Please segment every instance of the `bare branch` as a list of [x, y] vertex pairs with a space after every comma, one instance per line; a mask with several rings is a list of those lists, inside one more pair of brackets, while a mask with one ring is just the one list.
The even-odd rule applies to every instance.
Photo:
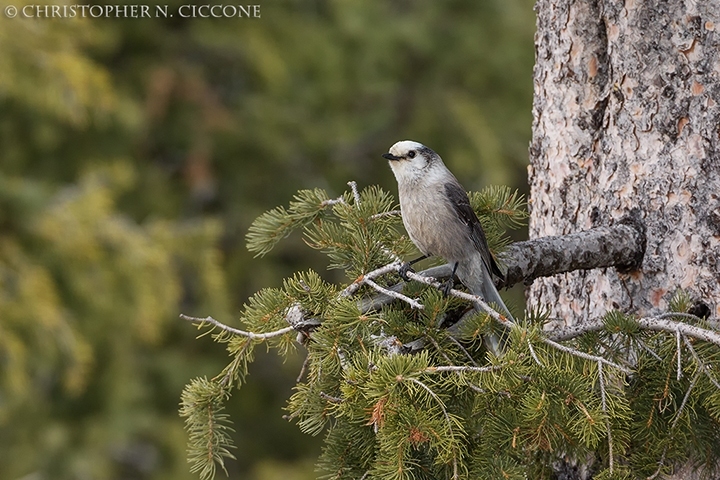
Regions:
[[326, 393], [321, 391], [319, 394], [320, 397], [325, 400], [331, 403], [339, 404], [344, 403], [344, 399], [326, 394]]
[[605, 322], [601, 319], [592, 320], [561, 328], [546, 331], [545, 333], [547, 337], [556, 341], [566, 341], [583, 335], [587, 333], [600, 331], [605, 329]]
[[319, 205], [322, 207], [331, 206], [337, 204], [344, 204], [345, 202], [343, 198], [344, 197], [337, 197], [339, 198], [325, 200]]
[[291, 332], [296, 329], [292, 326], [287, 327], [278, 330], [264, 333], [256, 333], [240, 330], [226, 325], [209, 316], [204, 318], [193, 317], [182, 314], [180, 314], [180, 318], [196, 324], [200, 327], [204, 324], [208, 323], [229, 333], [246, 337], [255, 340], [263, 340], [283, 335]]
[[425, 337], [428, 338], [435, 348], [443, 357], [448, 363], [453, 363], [451, 359], [449, 357], [443, 350], [438, 343], [434, 338], [428, 335]]
[[681, 352], [681, 335], [679, 329], [676, 329], [676, 338], [677, 360], [677, 379], [679, 382], [682, 377], [682, 373]]
[[429, 367], [424, 370], [426, 373], [449, 372], [489, 372], [498, 370], [506, 366], [502, 364], [500, 365], [494, 365], [482, 367], [472, 366], [456, 366], [452, 365], [448, 366], [441, 366]]
[[689, 399], [691, 393], [700, 375], [700, 371], [697, 371], [692, 380], [678, 410], [671, 426], [672, 431], [676, 426], [686, 406]]
[[359, 290], [363, 284], [365, 279], [372, 279], [377, 277], [394, 271], [398, 271], [401, 265], [401, 262], [393, 262], [389, 264], [367, 273], [360, 276], [340, 293], [340, 297], [349, 297]]
[[[676, 313], [660, 315], [656, 317], [648, 317], [637, 319], [636, 322], [638, 326], [645, 330], [665, 332], [674, 334], [678, 331], [683, 335], [705, 341], [720, 346], [720, 332], [718, 332], [682, 322], [671, 321], [668, 318], [679, 316]], [[548, 338], [558, 341], [568, 340], [590, 332], [603, 330], [605, 325], [602, 319], [592, 321], [546, 332]], [[694, 319], [699, 321], [699, 318], [688, 314], [684, 314]]]
[[452, 342], [456, 344], [456, 345], [465, 355], [474, 366], [478, 366], [476, 362], [470, 354], [456, 338], [451, 335], [448, 335], [448, 339]]
[[351, 189], [353, 194], [354, 200], [356, 206], [360, 205], [360, 196], [358, 192], [358, 190], [357, 183], [354, 181], [350, 181], [346, 183]]
[[[505, 288], [521, 283], [528, 285], [536, 278], [546, 277], [577, 270], [586, 270], [598, 268], [615, 267], [624, 271], [638, 264], [643, 258], [645, 247], [645, 237], [642, 224], [630, 218], [615, 226], [596, 228], [568, 235], [543, 237], [511, 244], [498, 256], [502, 264], [507, 266], [504, 282], [499, 280], [495, 282], [497, 288]], [[444, 265], [423, 273], [439, 279], [449, 278], [453, 268], [449, 265]]]
[[658, 468], [651, 476], [647, 477], [647, 479], [645, 480], [653, 480], [659, 476], [664, 465], [665, 459], [666, 459], [667, 449], [667, 444], [664, 449], [660, 459], [658, 463]]
[[548, 338], [543, 338], [542, 341], [547, 344], [557, 349], [581, 358], [592, 361], [604, 363], [628, 374], [633, 372], [627, 368], [601, 357], [589, 354], [578, 350], [558, 343]]
[[415, 300], [408, 297], [398, 292], [393, 291], [383, 287], [376, 283], [372, 280], [366, 277], [361, 281], [381, 293], [390, 297], [406, 302], [414, 308], [419, 309], [424, 309], [424, 306]]
[[638, 344], [658, 361], [662, 362], [662, 358], [655, 352], [646, 345], [642, 340], [638, 339]]
[[[449, 292], [450, 295], [466, 300], [475, 304], [497, 321], [502, 324], [509, 325], [513, 324], [510, 320], [496, 311], [481, 297], [474, 295], [455, 289], [451, 289]], [[437, 289], [441, 289], [443, 285], [433, 277], [426, 276], [411, 272], [407, 272], [407, 276], [412, 280], [432, 286]]]
[[610, 227], [602, 227], [567, 235], [544, 237], [511, 244], [500, 256], [501, 261], [508, 266], [504, 288], [521, 282], [528, 285], [536, 278], [550, 276], [570, 271], [609, 267], [615, 267], [625, 270], [637, 265], [642, 261], [645, 249], [645, 237], [644, 228], [638, 219], [628, 217], [620, 224]]
[[[503, 326], [510, 327], [516, 324], [496, 311], [479, 296], [474, 295], [451, 288], [449, 294], [472, 302], [486, 312]], [[584, 359], [597, 362], [602, 362], [628, 374], [632, 372], [628, 368], [621, 366], [602, 357], [592, 355], [558, 343], [548, 338], [542, 338], [543, 342], [557, 349]], [[416, 273], [408, 272], [408, 277], [416, 281], [430, 285], [438, 289], [442, 287], [442, 284], [433, 278], [420, 275]]]
[[[693, 378], [684, 397], [673, 421], [670, 428], [671, 432], [675, 428], [686, 405], [692, 391], [699, 377], [700, 372], [698, 371]], [[664, 449], [660, 459], [658, 463], [658, 468], [651, 476], [647, 477], [647, 480], [653, 480], [659, 476], [661, 472], [665, 462], [668, 446], [667, 448], [667, 444]], [[675, 435], [671, 434], [671, 438]]]
[[307, 369], [310, 359], [310, 353], [308, 352], [302, 365], [299, 373], [297, 378], [296, 379], [296, 383], [299, 383], [302, 379]]
[[401, 215], [401, 211], [399, 210], [393, 210], [391, 211], [383, 212], [372, 215], [369, 218], [373, 220], [388, 216], [397, 216]]
[[668, 332], [673, 333], [677, 331], [684, 335], [718, 345], [720, 347], [720, 333], [693, 325], [681, 322], [677, 322], [665, 319], [661, 317], [650, 317], [638, 319], [637, 322], [640, 327], [647, 330]]
[[532, 357], [538, 365], [542, 367], [544, 366], [537, 356], [531, 341], [527, 338], [527, 343]]
[[688, 349], [694, 358], [696, 362], [708, 377], [713, 384], [720, 390], [720, 384], [711, 373], [708, 368], [706, 364], [702, 361], [696, 352], [690, 341], [686, 337], [682, 337]]

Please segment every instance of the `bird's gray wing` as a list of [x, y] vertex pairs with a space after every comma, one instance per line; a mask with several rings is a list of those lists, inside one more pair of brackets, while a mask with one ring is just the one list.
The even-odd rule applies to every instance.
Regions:
[[467, 194], [460, 184], [456, 182], [449, 182], [445, 184], [445, 193], [458, 217], [467, 227], [469, 235], [475, 247], [480, 253], [487, 270], [501, 279], [505, 279], [490, 251], [487, 242], [486, 237], [478, 218], [471, 206]]

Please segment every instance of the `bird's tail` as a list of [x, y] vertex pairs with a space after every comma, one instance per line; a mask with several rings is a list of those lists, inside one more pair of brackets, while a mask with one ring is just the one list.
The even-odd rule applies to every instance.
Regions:
[[[498, 309], [499, 313], [507, 317], [510, 321], [514, 321], [514, 319], [501, 297], [494, 284], [492, 276], [482, 259], [478, 256], [472, 262], [459, 263], [457, 271], [458, 279], [469, 289], [472, 294], [480, 296], [493, 307]], [[494, 354], [498, 356], [501, 352], [501, 340], [497, 334], [491, 334], [484, 337], [485, 346]]]

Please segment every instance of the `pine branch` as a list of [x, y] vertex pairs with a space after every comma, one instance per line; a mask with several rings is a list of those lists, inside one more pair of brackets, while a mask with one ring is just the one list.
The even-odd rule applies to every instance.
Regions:
[[334, 199], [329, 199], [326, 193], [320, 189], [302, 190], [297, 193], [287, 209], [283, 207], [278, 207], [265, 213], [256, 219], [250, 227], [246, 236], [248, 250], [256, 253], [256, 256], [262, 256], [268, 253], [279, 241], [288, 236], [291, 232], [308, 224], [316, 219], [326, 208], [339, 204], [345, 203], [345, 199], [341, 197]]
[[185, 417], [186, 429], [189, 435], [188, 443], [189, 447], [188, 460], [192, 463], [191, 472], [198, 473], [202, 480], [214, 479], [216, 466], [220, 466], [227, 474], [224, 464], [224, 458], [235, 458], [228, 449], [233, 448], [231, 437], [228, 433], [233, 431], [229, 426], [228, 415], [221, 413], [224, 408], [223, 404], [229, 396], [227, 389], [205, 378], [195, 378], [183, 391], [180, 415]]
[[[515, 323], [495, 310], [480, 297], [461, 291], [455, 289], [451, 289], [448, 294], [469, 301], [475, 304], [494, 319], [501, 325], [505, 327], [510, 327], [515, 326]], [[621, 366], [602, 357], [591, 355], [568, 346], [562, 345], [550, 339], [543, 336], [541, 341], [554, 348], [587, 360], [604, 363], [630, 375], [631, 370]], [[434, 278], [422, 276], [415, 273], [410, 272], [406, 275], [411, 279], [440, 289], [444, 286]]]
[[[315, 272], [300, 273], [284, 281], [282, 288], [262, 290], [249, 299], [241, 316], [243, 331], [209, 318], [181, 316], [185, 320], [220, 331], [213, 338], [226, 343], [232, 360], [215, 379], [202, 384], [194, 380], [183, 396], [183, 414], [186, 418], [193, 469], [208, 479], [229, 455], [222, 406], [233, 384], [241, 384], [257, 343], [264, 342], [284, 355], [293, 345], [293, 330], [308, 352], [288, 406], [289, 414], [307, 434], [327, 433], [321, 467], [337, 480], [376, 476], [384, 478], [534, 478], [547, 477], [558, 452], [581, 457], [607, 445], [602, 478], [624, 476], [626, 465], [639, 465], [645, 476], [689, 455], [681, 443], [692, 437], [701, 458], [720, 458], [720, 449], [712, 445], [720, 434], [711, 430], [720, 417], [720, 384], [714, 374], [720, 366], [720, 332], [686, 312], [692, 300], [680, 290], [670, 304], [677, 313], [637, 319], [616, 311], [590, 323], [546, 332], [541, 329], [548, 316], [539, 309], [517, 323], [496, 311], [482, 298], [454, 288], [447, 297], [437, 292], [452, 272], [447, 265], [408, 274], [412, 281], [396, 283], [402, 260], [411, 254], [411, 242], [401, 231], [399, 213], [392, 197], [376, 187], [361, 190], [350, 181], [349, 191], [334, 199], [321, 190], [299, 192], [289, 206], [270, 211], [255, 222], [247, 239], [252, 251], [264, 254], [293, 229], [302, 229], [306, 244], [327, 254], [332, 268], [342, 268], [353, 281], [341, 287], [327, 283]], [[644, 251], [644, 230], [638, 218], [632, 216], [615, 225], [567, 236], [532, 240], [509, 246], [503, 255], [508, 272], [506, 285], [576, 269], [614, 266], [622, 270], [636, 266]], [[504, 227], [524, 222], [523, 198], [506, 188], [490, 188], [470, 196], [494, 250], [505, 244]], [[506, 342], [501, 356], [487, 355], [480, 336], [502, 328]], [[686, 429], [675, 428], [686, 411], [700, 418]], [[596, 364], [599, 377], [591, 375]]]

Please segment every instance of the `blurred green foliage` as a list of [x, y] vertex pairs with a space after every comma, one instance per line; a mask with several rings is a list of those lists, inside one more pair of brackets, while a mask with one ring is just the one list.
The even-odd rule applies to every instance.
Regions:
[[[261, 19], [146, 18], [142, 19], [36, 19], [0, 17], [0, 478], [53, 479], [193, 479], [186, 462], [185, 437], [177, 410], [181, 388], [191, 378], [221, 370], [226, 355], [207, 340], [195, 340], [196, 330], [176, 318], [181, 313], [230, 319], [249, 294], [301, 269], [327, 267], [319, 253], [309, 255], [295, 236], [260, 262], [244, 249], [244, 235], [252, 220], [270, 207], [285, 203], [298, 189], [320, 187], [339, 194], [349, 179], [395, 191], [394, 181], [380, 154], [398, 139], [413, 138], [438, 150], [469, 191], [491, 183], [524, 187], [527, 144], [530, 136], [534, 18], [531, 0], [476, 0], [367, 2], [358, 0], [261, 2]], [[305, 457], [315, 458], [319, 449], [279, 417], [303, 358], [284, 364], [264, 355], [253, 367], [252, 380], [227, 408], [235, 422], [236, 457], [231, 475], [266, 479], [290, 477], [287, 472], [314, 477]], [[2, 1], [1, 7], [31, 4], [28, 0]], [[181, 1], [167, 0], [171, 13]]]

